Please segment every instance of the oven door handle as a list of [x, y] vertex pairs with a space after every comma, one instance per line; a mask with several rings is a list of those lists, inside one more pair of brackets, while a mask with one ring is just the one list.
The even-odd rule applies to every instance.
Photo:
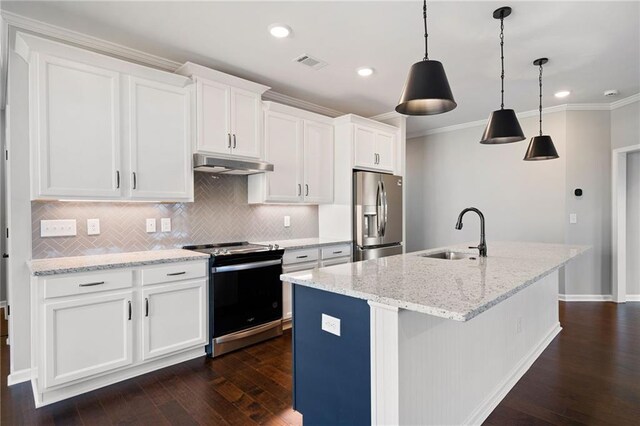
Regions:
[[213, 273], [231, 272], [246, 270], [255, 269], [270, 266], [281, 264], [283, 260], [279, 259], [277, 260], [273, 260], [256, 262], [246, 263], [234, 265], [215, 267], [211, 268]]

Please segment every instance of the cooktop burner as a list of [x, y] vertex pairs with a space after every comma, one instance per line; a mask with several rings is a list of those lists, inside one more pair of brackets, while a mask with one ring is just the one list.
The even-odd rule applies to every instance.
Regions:
[[210, 254], [212, 256], [221, 256], [237, 254], [261, 252], [279, 250], [279, 245], [265, 245], [253, 244], [246, 242], [217, 243], [219, 244], [192, 245], [183, 246], [183, 249], [191, 250]]

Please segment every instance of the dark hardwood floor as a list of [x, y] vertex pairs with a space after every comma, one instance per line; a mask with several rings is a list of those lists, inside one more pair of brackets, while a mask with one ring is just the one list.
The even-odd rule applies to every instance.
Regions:
[[[34, 406], [30, 385], [26, 383], [7, 388], [8, 350], [3, 337], [1, 352], [1, 425], [42, 424], [72, 425], [147, 424], [168, 424], [181, 425], [202, 424], [221, 425], [234, 424], [243, 425], [264, 424], [281, 425], [302, 423], [301, 415], [291, 410], [291, 334], [287, 332], [284, 336], [216, 359], [198, 359], [152, 373], [36, 410]], [[611, 303], [561, 303], [560, 312], [563, 330], [485, 422], [489, 425], [640, 425], [640, 303], [615, 304]]]

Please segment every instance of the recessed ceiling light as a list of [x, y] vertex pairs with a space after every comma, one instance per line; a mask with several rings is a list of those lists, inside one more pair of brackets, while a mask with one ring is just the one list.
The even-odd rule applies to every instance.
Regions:
[[269, 26], [269, 31], [272, 36], [278, 38], [284, 38], [288, 37], [291, 33], [291, 28], [288, 26], [284, 24], [273, 24]]
[[559, 98], [563, 98], [568, 96], [572, 92], [565, 90], [563, 91], [559, 91], [555, 93], [555, 97]]
[[366, 77], [370, 76], [374, 73], [374, 69], [370, 67], [362, 67], [357, 70], [358, 75], [359, 75], [362, 77]]

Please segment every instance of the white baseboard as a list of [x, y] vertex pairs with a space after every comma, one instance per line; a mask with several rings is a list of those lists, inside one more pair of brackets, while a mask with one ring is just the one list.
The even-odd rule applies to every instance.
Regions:
[[612, 302], [613, 300], [612, 295], [594, 295], [572, 294], [559, 294], [558, 296], [560, 301], [571, 302]]
[[31, 369], [24, 369], [12, 373], [8, 375], [7, 380], [7, 385], [10, 386], [25, 382], [31, 380]]
[[637, 294], [633, 295], [626, 295], [626, 301], [629, 302], [640, 302], [640, 294]]
[[532, 351], [522, 359], [512, 372], [485, 400], [467, 419], [463, 424], [468, 425], [481, 425], [528, 370], [531, 366], [552, 341], [560, 332], [562, 328], [558, 322], [551, 329], [548, 333]]

